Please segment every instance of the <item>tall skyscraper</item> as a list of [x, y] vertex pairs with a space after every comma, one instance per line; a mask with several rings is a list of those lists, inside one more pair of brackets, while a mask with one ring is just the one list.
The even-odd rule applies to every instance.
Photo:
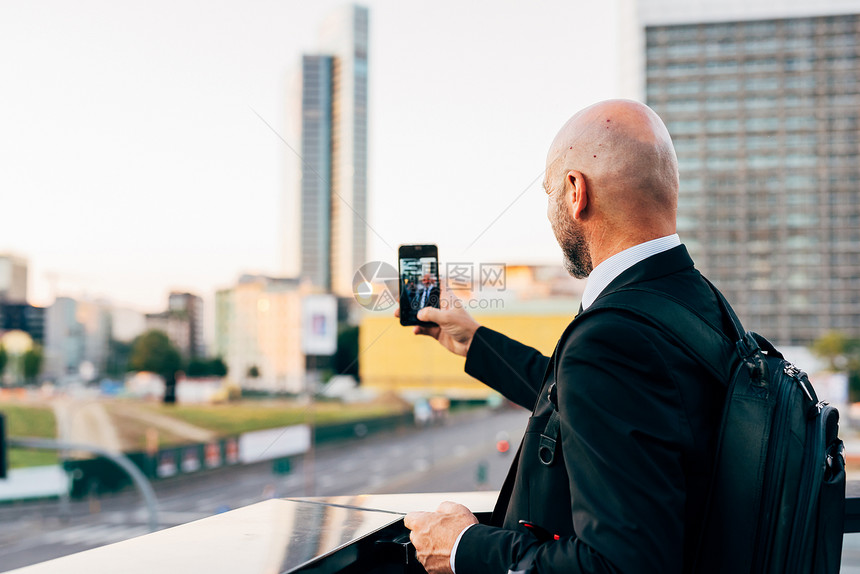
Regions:
[[304, 162], [301, 183], [301, 274], [315, 285], [330, 289], [331, 283], [332, 184], [332, 56], [304, 55], [302, 61], [302, 110], [301, 151]]
[[860, 166], [860, 15], [843, 12], [846, 2], [749, 2], [745, 4], [640, 0], [639, 12], [645, 100], [666, 122], [677, 149], [681, 176], [678, 227], [699, 268], [725, 292], [747, 328], [756, 330], [782, 344], [807, 344], [832, 328], [856, 336], [860, 335]]
[[352, 294], [352, 280], [356, 271], [366, 260], [367, 230], [367, 136], [368, 12], [365, 7], [343, 6], [326, 20], [320, 33], [321, 49], [319, 54], [303, 56], [301, 68], [300, 105], [301, 146], [300, 223], [301, 276], [317, 287], [345, 296]]

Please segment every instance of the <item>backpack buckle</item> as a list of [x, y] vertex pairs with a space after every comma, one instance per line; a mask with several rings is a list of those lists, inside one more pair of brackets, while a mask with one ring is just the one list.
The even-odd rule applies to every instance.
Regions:
[[557, 410], [553, 409], [544, 431], [541, 434], [538, 449], [538, 457], [541, 463], [549, 467], [554, 462], [557, 442], [559, 436], [560, 422], [560, 416]]

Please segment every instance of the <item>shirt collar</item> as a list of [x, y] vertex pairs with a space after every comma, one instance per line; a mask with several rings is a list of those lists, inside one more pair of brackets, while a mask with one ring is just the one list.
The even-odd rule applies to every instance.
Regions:
[[582, 304], [583, 310], [588, 309], [607, 286], [622, 273], [634, 265], [652, 256], [681, 245], [679, 234], [672, 234], [633, 246], [613, 255], [594, 268], [588, 278], [582, 298]]

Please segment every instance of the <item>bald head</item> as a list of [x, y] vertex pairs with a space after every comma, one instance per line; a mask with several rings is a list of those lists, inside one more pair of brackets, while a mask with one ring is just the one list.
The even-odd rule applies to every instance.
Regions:
[[678, 188], [677, 158], [668, 131], [660, 118], [647, 105], [627, 100], [610, 100], [595, 104], [578, 112], [563, 126], [553, 142], [548, 154], [545, 186], [549, 193], [569, 185], [570, 171], [580, 172], [587, 186], [589, 215], [597, 218], [612, 231], [624, 229], [643, 236], [660, 236], [674, 233]]

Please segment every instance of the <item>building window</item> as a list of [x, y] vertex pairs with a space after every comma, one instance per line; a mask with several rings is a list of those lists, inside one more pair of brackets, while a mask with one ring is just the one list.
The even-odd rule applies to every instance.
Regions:
[[711, 98], [706, 101], [705, 106], [706, 111], [730, 111], [737, 110], [739, 103], [737, 99], [733, 97], [718, 97], [714, 98]]
[[745, 84], [745, 88], [752, 91], [770, 91], [779, 89], [779, 79], [775, 77], [754, 77], [746, 80]]
[[779, 118], [771, 117], [759, 117], [757, 118], [750, 118], [745, 121], [746, 129], [752, 131], [776, 131], [779, 127]]
[[739, 83], [737, 79], [731, 78], [726, 79], [721, 79], [709, 80], [706, 85], [706, 91], [710, 93], [729, 92], [736, 92], [739, 88]]
[[709, 132], [737, 132], [739, 129], [739, 120], [732, 118], [727, 119], [719, 119], [709, 120], [705, 123]]

